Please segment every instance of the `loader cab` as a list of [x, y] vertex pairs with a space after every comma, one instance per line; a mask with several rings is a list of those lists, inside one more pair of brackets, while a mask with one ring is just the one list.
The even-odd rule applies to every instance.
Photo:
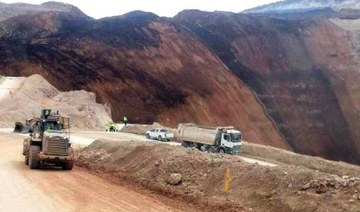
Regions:
[[45, 121], [43, 124], [43, 131], [48, 132], [56, 132], [58, 133], [62, 131], [62, 126], [60, 122], [55, 120], [53, 121]]
[[34, 123], [30, 131], [30, 136], [31, 136], [33, 140], [40, 140], [43, 138], [44, 134], [60, 134], [63, 132], [63, 128], [62, 124], [59, 121], [55, 120], [41, 120]]

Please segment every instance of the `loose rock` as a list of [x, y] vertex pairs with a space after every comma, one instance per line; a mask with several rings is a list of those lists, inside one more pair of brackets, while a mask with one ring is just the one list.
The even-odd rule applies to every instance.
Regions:
[[172, 173], [174, 174], [171, 174], [167, 180], [167, 183], [174, 186], [180, 185], [182, 182], [182, 175], [177, 173]]

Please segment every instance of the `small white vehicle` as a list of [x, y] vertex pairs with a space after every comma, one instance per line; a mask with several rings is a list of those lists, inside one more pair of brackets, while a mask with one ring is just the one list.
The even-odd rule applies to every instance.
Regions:
[[165, 129], [161, 128], [153, 128], [155, 129], [148, 130], [146, 133], [146, 138], [151, 139], [156, 139], [160, 141], [169, 141], [173, 139], [174, 138], [174, 134]]

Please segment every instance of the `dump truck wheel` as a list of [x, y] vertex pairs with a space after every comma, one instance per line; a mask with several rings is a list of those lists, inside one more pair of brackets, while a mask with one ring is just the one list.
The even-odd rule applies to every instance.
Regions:
[[150, 135], [148, 134], [146, 134], [146, 138], [150, 139]]
[[221, 154], [225, 154], [225, 150], [222, 148], [221, 148], [217, 151]]
[[25, 155], [25, 165], [28, 166], [29, 164], [29, 157], [26, 153]]
[[162, 137], [160, 136], [158, 136], [158, 140], [161, 141], [162, 141]]
[[32, 146], [34, 145], [30, 146], [29, 153], [29, 165], [30, 169], [38, 169], [40, 166], [40, 161], [38, 159], [38, 155], [40, 151], [40, 147], [38, 146]]
[[212, 153], [216, 153], [217, 151], [217, 149], [215, 147], [211, 146], [208, 148], [208, 152]]
[[66, 161], [68, 162], [64, 162], [62, 165], [62, 169], [65, 170], [72, 170], [73, 168], [73, 161]]

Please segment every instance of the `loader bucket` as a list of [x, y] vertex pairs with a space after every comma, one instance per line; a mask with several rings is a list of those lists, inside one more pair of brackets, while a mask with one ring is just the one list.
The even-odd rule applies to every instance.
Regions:
[[30, 129], [29, 127], [20, 122], [16, 122], [15, 125], [14, 132], [17, 133], [22, 133], [24, 134], [29, 133]]
[[22, 133], [22, 132], [24, 129], [24, 124], [20, 122], [16, 122], [15, 125], [14, 132], [17, 133]]

